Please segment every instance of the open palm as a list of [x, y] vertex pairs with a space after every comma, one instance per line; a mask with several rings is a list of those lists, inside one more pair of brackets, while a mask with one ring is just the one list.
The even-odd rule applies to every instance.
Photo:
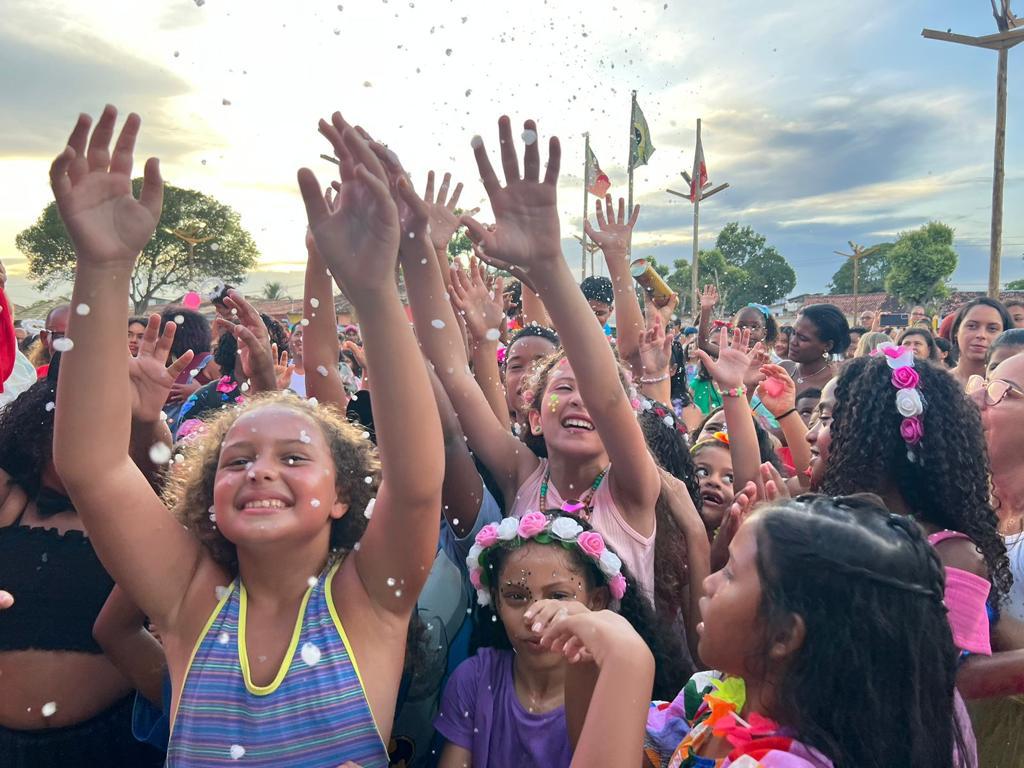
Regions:
[[86, 147], [91, 121], [87, 115], [81, 115], [63, 152], [53, 162], [50, 173], [52, 187], [60, 215], [75, 247], [78, 259], [98, 264], [127, 262], [133, 260], [152, 237], [160, 216], [163, 190], [157, 161], [151, 158], [146, 164], [144, 184], [138, 201], [133, 196], [131, 177], [133, 151], [141, 120], [135, 113], [128, 116], [112, 153], [109, 148], [117, 115], [116, 108], [107, 105]]
[[617, 216], [613, 208], [611, 194], [605, 196], [604, 205], [607, 215], [602, 209], [602, 200], [595, 201], [596, 215], [599, 229], [595, 230], [587, 219], [584, 223], [586, 234], [607, 254], [611, 253], [624, 256], [628, 249], [633, 229], [639, 214], [639, 205], [635, 205], [628, 220], [625, 214], [625, 202], [623, 198], [619, 198]]
[[142, 422], [152, 422], [159, 419], [169, 392], [177, 377], [194, 358], [191, 349], [168, 365], [167, 360], [177, 328], [173, 322], [166, 323], [163, 334], [159, 333], [160, 315], [152, 314], [149, 318], [144, 336], [137, 355], [129, 360], [129, 373], [132, 389], [132, 417]]
[[743, 385], [747, 372], [751, 365], [751, 355], [753, 351], [749, 349], [750, 330], [734, 330], [730, 339], [728, 328], [723, 327], [719, 339], [719, 355], [716, 361], [702, 349], [698, 351], [701, 361], [720, 389], [734, 389]]

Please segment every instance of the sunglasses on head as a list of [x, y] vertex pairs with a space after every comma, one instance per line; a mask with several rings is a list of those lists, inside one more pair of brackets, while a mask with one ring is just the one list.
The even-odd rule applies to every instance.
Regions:
[[969, 378], [966, 388], [967, 394], [974, 394], [984, 390], [987, 405], [992, 406], [998, 405], [1009, 393], [1024, 397], [1024, 391], [1014, 383], [1001, 379], [997, 379], [990, 381], [979, 375], [973, 375]]

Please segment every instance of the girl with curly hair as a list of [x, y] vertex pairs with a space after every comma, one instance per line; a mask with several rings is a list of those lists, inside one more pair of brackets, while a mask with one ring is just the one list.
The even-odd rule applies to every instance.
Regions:
[[[161, 211], [162, 185], [156, 160], [147, 162], [140, 198], [133, 198], [130, 168], [140, 118], [130, 114], [111, 155], [116, 109], [107, 106], [86, 148], [91, 120], [83, 114], [51, 172], [57, 206], [78, 255], [73, 303], [90, 302], [92, 312], [73, 314], [68, 334], [76, 346], [65, 360], [58, 390], [54, 446], [55, 464], [104, 564], [129, 597], [160, 627], [173, 690], [168, 766], [219, 765], [242, 758], [257, 766], [338, 765], [350, 760], [367, 768], [384, 768], [411, 615], [436, 551], [443, 465], [439, 418], [419, 355], [393, 280], [400, 240], [398, 213], [375, 157], [362, 138], [335, 113], [343, 188], [340, 206], [329, 212], [317, 180], [307, 168], [299, 171], [299, 184], [320, 253], [359, 313], [369, 364], [375, 373], [376, 431], [383, 479], [370, 440], [335, 414], [289, 397], [269, 393], [221, 414], [189, 448], [168, 496], [176, 518], [128, 459], [128, 356], [124, 354], [125, 296], [136, 258], [152, 236]], [[254, 391], [275, 389], [269, 334], [259, 318], [246, 312], [233, 332], [249, 351]], [[188, 352], [153, 380], [153, 390], [166, 389], [192, 357]], [[405, 409], [417, 413], [417, 440], [408, 440]], [[229, 294], [228, 308], [240, 306]]]

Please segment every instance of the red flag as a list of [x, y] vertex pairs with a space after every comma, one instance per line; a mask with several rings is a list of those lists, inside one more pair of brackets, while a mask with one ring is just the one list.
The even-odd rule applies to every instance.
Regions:
[[690, 200], [694, 201], [697, 197], [708, 181], [708, 175], [702, 145], [699, 136], [698, 136], [690, 188]]
[[601, 170], [597, 158], [588, 146], [586, 160], [586, 175], [585, 184], [589, 192], [600, 198], [603, 198], [611, 186], [609, 177]]

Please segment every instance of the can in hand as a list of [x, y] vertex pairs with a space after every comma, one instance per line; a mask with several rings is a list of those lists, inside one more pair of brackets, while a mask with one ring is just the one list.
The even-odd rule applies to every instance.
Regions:
[[641, 286], [650, 297], [656, 306], [664, 306], [670, 302], [674, 293], [661, 276], [647, 260], [641, 258], [632, 262], [630, 266], [630, 272], [632, 276]]

